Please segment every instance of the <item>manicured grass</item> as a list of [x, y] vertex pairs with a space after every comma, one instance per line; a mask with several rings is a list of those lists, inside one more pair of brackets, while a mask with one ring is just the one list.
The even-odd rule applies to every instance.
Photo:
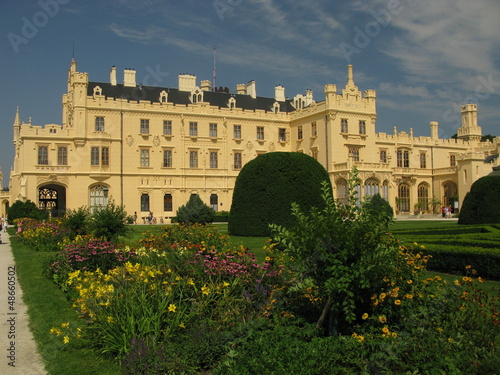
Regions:
[[49, 333], [51, 327], [59, 327], [63, 322], [75, 327], [81, 324], [81, 319], [79, 319], [75, 310], [64, 294], [53, 281], [43, 274], [44, 268], [51, 254], [47, 253], [34, 252], [17, 239], [12, 230], [10, 240], [16, 265], [19, 283], [23, 291], [23, 300], [27, 306], [30, 319], [30, 327], [49, 374], [58, 375], [121, 374], [120, 369], [116, 362], [98, 357], [95, 353], [83, 349], [72, 343], [64, 344], [61, 336], [56, 336]]

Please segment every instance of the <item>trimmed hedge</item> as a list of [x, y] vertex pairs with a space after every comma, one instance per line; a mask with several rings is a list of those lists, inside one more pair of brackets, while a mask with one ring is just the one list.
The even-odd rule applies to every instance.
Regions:
[[479, 179], [472, 184], [470, 192], [466, 194], [459, 217], [458, 224], [477, 224], [500, 223], [500, 175], [488, 175]]
[[320, 208], [324, 206], [324, 202], [321, 197], [321, 187], [322, 181], [327, 181], [331, 188], [331, 183], [327, 172], [321, 164], [313, 158], [305, 154], [296, 152], [271, 152], [259, 156], [245, 165], [238, 176], [235, 185], [228, 225], [229, 234], [243, 236], [270, 236], [269, 224], [276, 224], [288, 227], [295, 223], [295, 219], [291, 214], [291, 203], [296, 202], [303, 211], [314, 206]]

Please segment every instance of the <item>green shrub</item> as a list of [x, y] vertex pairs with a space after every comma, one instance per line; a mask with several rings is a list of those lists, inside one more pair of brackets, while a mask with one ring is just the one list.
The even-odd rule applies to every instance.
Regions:
[[380, 194], [376, 194], [369, 199], [369, 200], [364, 203], [365, 208], [368, 213], [373, 216], [379, 218], [383, 221], [387, 222], [394, 218], [394, 214], [393, 209], [390, 205], [387, 200], [383, 199]]
[[203, 224], [212, 223], [214, 219], [215, 214], [214, 210], [205, 204], [197, 194], [193, 194], [190, 198], [186, 205], [181, 206], [178, 210], [176, 216], [176, 222], [183, 224], [196, 224], [194, 223]]
[[232, 235], [247, 236], [270, 236], [269, 224], [275, 224], [287, 226], [294, 224], [296, 219], [291, 215], [291, 205], [294, 201], [302, 209], [313, 207], [324, 207], [324, 203], [321, 197], [321, 182], [326, 181], [331, 190], [328, 173], [322, 165], [313, 158], [305, 154], [294, 152], [271, 152], [259, 156], [245, 165], [238, 176], [235, 185], [228, 225], [228, 230]]
[[125, 211], [123, 206], [119, 206], [110, 201], [106, 207], [98, 208], [92, 213], [89, 221], [88, 228], [90, 233], [97, 238], [101, 238], [108, 241], [115, 241], [120, 236], [126, 236], [129, 232], [130, 228], [126, 224], [127, 213]]
[[67, 230], [67, 235], [70, 240], [73, 240], [76, 236], [81, 235], [86, 235], [88, 231], [88, 222], [90, 215], [89, 210], [85, 207], [81, 207], [76, 210], [72, 210], [68, 209], [64, 218], [61, 224], [61, 226]]
[[7, 211], [8, 219], [9, 223], [14, 223], [14, 220], [24, 218], [30, 218], [38, 220], [44, 220], [48, 219], [48, 213], [37, 208], [36, 204], [29, 200], [23, 202], [18, 200], [9, 207]]
[[458, 224], [472, 224], [495, 223], [500, 223], [500, 175], [490, 175], [481, 178], [474, 182], [469, 193], [466, 194], [459, 217]]

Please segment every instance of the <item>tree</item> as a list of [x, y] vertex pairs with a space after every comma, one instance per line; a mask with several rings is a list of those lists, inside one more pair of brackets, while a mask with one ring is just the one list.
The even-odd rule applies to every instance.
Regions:
[[203, 224], [212, 223], [214, 219], [215, 215], [215, 211], [204, 203], [201, 199], [197, 194], [193, 194], [190, 198], [186, 205], [179, 207], [177, 214], [177, 222], [184, 224], [195, 224], [193, 223]]
[[40, 220], [46, 220], [48, 217], [48, 213], [37, 208], [36, 204], [29, 200], [24, 202], [17, 200], [13, 205], [8, 208], [7, 213], [9, 222], [12, 223], [17, 219], [24, 218], [30, 218]]
[[355, 188], [358, 183], [357, 170], [353, 169], [349, 182], [349, 195], [347, 204], [334, 200], [327, 184], [322, 183], [324, 207], [320, 209], [316, 208], [305, 214], [297, 204], [293, 204], [292, 212], [298, 222], [292, 227], [272, 225], [273, 239], [286, 253], [287, 264], [297, 275], [298, 283], [307, 284], [312, 282], [324, 303], [323, 308], [317, 319], [317, 328], [324, 328], [328, 334], [348, 333], [360, 315], [370, 309], [371, 296], [380, 292], [385, 286], [384, 278], [396, 268], [399, 249], [396, 243], [387, 233], [389, 221], [381, 221], [378, 216], [369, 212], [365, 206], [359, 206]]
[[388, 222], [394, 218], [394, 212], [390, 204], [378, 194], [373, 195], [369, 200], [364, 203], [364, 205], [366, 212], [375, 217], [381, 218], [380, 219], [385, 222]]
[[296, 220], [291, 214], [292, 201], [297, 203], [302, 209], [325, 206], [321, 196], [321, 183], [325, 181], [331, 190], [331, 185], [327, 171], [320, 163], [310, 156], [296, 152], [271, 152], [259, 156], [245, 165], [238, 176], [235, 185], [227, 230], [233, 235], [248, 236], [270, 236], [269, 224], [290, 225]]
[[475, 224], [500, 223], [500, 175], [489, 175], [480, 178], [472, 184], [469, 194], [468, 192], [464, 199], [458, 221], [459, 224]]

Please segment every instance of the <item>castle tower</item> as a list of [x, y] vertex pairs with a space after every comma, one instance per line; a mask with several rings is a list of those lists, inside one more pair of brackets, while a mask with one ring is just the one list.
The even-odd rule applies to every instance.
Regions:
[[469, 141], [480, 141], [482, 137], [482, 131], [481, 127], [477, 125], [477, 105], [472, 103], [461, 106], [461, 115], [462, 123], [461, 127], [457, 131], [457, 135], [459, 139], [463, 139]]

